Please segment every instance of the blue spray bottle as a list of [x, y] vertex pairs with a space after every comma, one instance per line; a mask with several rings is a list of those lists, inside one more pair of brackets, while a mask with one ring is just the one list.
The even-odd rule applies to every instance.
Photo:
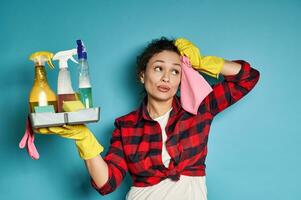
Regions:
[[79, 71], [78, 77], [79, 81], [79, 92], [81, 101], [85, 106], [87, 108], [91, 108], [93, 107], [92, 96], [92, 88], [90, 83], [89, 70], [89, 66], [87, 60], [87, 52], [82, 40], [77, 40], [77, 47], [78, 61], [79, 67], [78, 71]]

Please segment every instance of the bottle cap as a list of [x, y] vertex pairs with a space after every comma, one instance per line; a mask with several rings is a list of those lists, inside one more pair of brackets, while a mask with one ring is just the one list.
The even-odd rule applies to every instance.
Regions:
[[78, 59], [87, 59], [87, 53], [86, 49], [82, 40], [77, 40], [77, 49]]
[[54, 69], [54, 65], [52, 64], [51, 60], [53, 56], [53, 53], [46, 51], [39, 51], [41, 52], [36, 52], [30, 55], [29, 58], [31, 60], [39, 65], [44, 65], [45, 62], [47, 62], [50, 68], [53, 69]]

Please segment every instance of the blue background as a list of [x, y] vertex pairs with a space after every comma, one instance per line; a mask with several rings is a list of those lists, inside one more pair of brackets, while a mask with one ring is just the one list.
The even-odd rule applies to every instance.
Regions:
[[[25, 151], [18, 148], [18, 144], [24, 132], [26, 118], [28, 111], [28, 95], [33, 83], [34, 68], [27, 56], [36, 51], [46, 50], [54, 52], [74, 48], [76, 39], [82, 38], [87, 46], [94, 96], [94, 104], [101, 107], [101, 122], [88, 125], [107, 150], [115, 118], [129, 112], [138, 106], [141, 98], [141, 91], [135, 79], [135, 59], [143, 47], [152, 39], [163, 36], [172, 37], [185, 37], [195, 43], [201, 50], [204, 55], [215, 55], [230, 59], [245, 59], [261, 72], [261, 78], [257, 86], [243, 99], [217, 116], [212, 125], [209, 141], [209, 153], [207, 159], [207, 183], [209, 200], [222, 200], [285, 199], [294, 200], [301, 199], [300, 184], [300, 152], [301, 135], [298, 126], [300, 122], [300, 86], [301, 6], [301, 0], [255, 0], [251, 1], [227, 0], [196, 0], [186, 1], [182, 0], [122, 1], [111, 0], [71, 1], [8, 0], [1, 1], [0, 16], [1, 99], [0, 182], [0, 199], [42, 199], [46, 200], [115, 199], [123, 199], [131, 184], [129, 175], [115, 193], [102, 197], [90, 186], [89, 178], [83, 162], [79, 157], [73, 142], [56, 136], [47, 136], [37, 135], [36, 144], [41, 156], [37, 161], [32, 160]], [[58, 72], [57, 68], [53, 71], [47, 70], [49, 83], [55, 92]], [[77, 87], [76, 64], [70, 64], [74, 89]]]

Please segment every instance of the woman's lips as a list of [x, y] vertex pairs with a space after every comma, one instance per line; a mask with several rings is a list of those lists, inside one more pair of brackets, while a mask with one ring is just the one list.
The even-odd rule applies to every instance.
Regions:
[[167, 92], [171, 89], [167, 86], [159, 86], [157, 87], [160, 92]]

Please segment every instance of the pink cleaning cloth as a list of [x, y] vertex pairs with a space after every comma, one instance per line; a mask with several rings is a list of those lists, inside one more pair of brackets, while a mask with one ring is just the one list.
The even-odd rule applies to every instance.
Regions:
[[196, 115], [199, 107], [201, 103], [204, 99], [212, 90], [211, 86], [208, 83], [199, 72], [191, 67], [191, 64], [189, 60], [186, 56], [182, 56], [181, 59], [182, 74], [181, 79], [181, 94], [180, 96], [183, 109], [192, 114]]
[[25, 133], [21, 140], [19, 144], [19, 148], [23, 149], [26, 145], [28, 153], [31, 158], [37, 160], [35, 159], [39, 159], [39, 154], [34, 144], [34, 133], [28, 117], [26, 123], [26, 128]]

